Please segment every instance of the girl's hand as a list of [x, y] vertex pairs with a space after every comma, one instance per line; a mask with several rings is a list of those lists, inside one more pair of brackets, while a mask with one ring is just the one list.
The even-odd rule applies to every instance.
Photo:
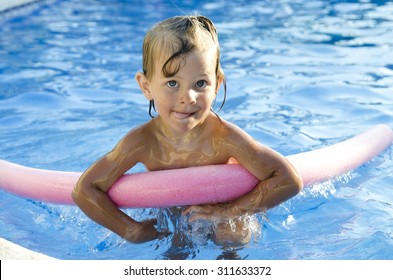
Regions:
[[188, 220], [191, 222], [198, 220], [207, 220], [213, 224], [213, 233], [212, 238], [216, 244], [223, 245], [243, 245], [251, 241], [251, 230], [249, 225], [242, 217], [237, 207], [229, 204], [217, 204], [213, 205], [191, 206], [184, 210], [183, 215], [190, 215]]
[[192, 222], [198, 220], [210, 220], [208, 221], [227, 220], [241, 215], [236, 206], [229, 204], [207, 204], [205, 205], [191, 206], [186, 208], [183, 212], [183, 215], [189, 215], [189, 221]]
[[156, 228], [155, 226], [158, 220], [154, 219], [149, 219], [151, 220], [146, 220], [138, 223], [137, 226], [136, 226], [129, 230], [129, 231], [124, 238], [134, 243], [141, 243], [150, 241], [158, 238], [159, 239], [163, 238], [169, 235], [170, 233], [166, 231], [159, 232]]

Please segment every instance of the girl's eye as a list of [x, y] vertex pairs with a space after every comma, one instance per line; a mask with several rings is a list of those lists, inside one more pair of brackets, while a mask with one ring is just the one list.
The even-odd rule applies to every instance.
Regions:
[[199, 80], [201, 81], [196, 82], [196, 87], [201, 88], [205, 87], [207, 84], [208, 83], [204, 80]]
[[174, 88], [178, 86], [178, 83], [176, 81], [172, 80], [167, 82], [167, 86], [171, 88]]

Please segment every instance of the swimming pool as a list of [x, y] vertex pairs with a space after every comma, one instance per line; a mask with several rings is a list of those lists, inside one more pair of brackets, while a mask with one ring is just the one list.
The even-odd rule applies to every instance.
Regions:
[[[239, 125], [257, 139], [286, 155], [313, 149], [338, 142], [361, 132], [378, 123], [393, 124], [393, 41], [393, 3], [386, 1], [242, 1], [234, 3], [225, 1], [148, 1], [59, 0], [39, 2], [27, 7], [0, 14], [0, 158], [24, 165], [38, 168], [73, 171], [82, 171], [98, 158], [110, 150], [128, 130], [149, 119], [147, 102], [138, 89], [132, 77], [141, 67], [141, 47], [144, 34], [151, 25], [160, 20], [177, 14], [198, 12], [212, 18], [218, 29], [222, 51], [222, 64], [228, 83], [227, 101], [220, 116]], [[174, 230], [174, 222], [186, 233], [180, 245], [170, 236], [161, 240], [136, 245], [128, 243], [88, 219], [77, 207], [54, 205], [20, 198], [0, 191], [0, 236], [33, 250], [61, 259], [203, 259], [230, 258], [253, 259], [393, 259], [393, 148], [389, 149], [369, 163], [337, 179], [312, 186], [291, 200], [255, 218], [262, 224], [261, 233], [255, 236], [255, 241], [241, 248], [223, 248], [206, 239], [203, 224], [188, 228], [180, 219], [172, 219], [175, 210], [140, 209], [126, 211], [138, 219], [159, 215], [162, 223]]]

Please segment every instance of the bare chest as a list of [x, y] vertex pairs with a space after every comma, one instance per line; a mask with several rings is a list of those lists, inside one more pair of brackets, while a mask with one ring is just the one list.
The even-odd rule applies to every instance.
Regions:
[[187, 145], [178, 145], [166, 142], [158, 143], [151, 150], [146, 162], [143, 164], [150, 170], [157, 170], [189, 167], [194, 166], [225, 163], [228, 161], [228, 157], [222, 151], [219, 146], [212, 141], [205, 141]]

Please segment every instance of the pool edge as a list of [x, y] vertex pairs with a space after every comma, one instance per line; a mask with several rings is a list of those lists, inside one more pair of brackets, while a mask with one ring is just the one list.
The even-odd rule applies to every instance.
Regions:
[[47, 255], [30, 250], [17, 244], [0, 237], [0, 259], [3, 260], [54, 260], [56, 259]]
[[17, 7], [29, 4], [35, 2], [40, 1], [38, 0], [5, 0], [0, 2], [0, 12], [3, 12]]

